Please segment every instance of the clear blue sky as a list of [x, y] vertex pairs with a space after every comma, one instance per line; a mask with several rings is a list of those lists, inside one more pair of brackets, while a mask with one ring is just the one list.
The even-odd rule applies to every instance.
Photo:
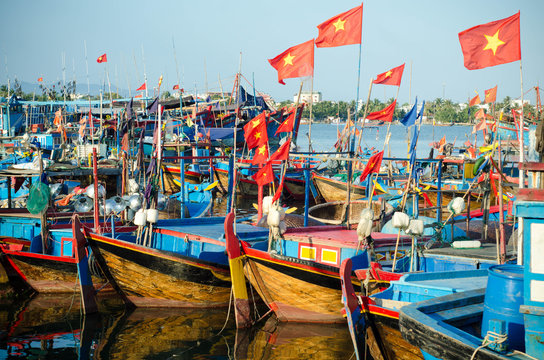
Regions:
[[[41, 75], [48, 84], [62, 79], [62, 53], [66, 60], [66, 80], [76, 79], [79, 85], [78, 90], [86, 92], [87, 82], [84, 40], [87, 44], [90, 84], [99, 84], [103, 81], [105, 64], [96, 64], [96, 58], [106, 52], [108, 57], [107, 67], [111, 82], [123, 89], [135, 89], [143, 83], [144, 63], [142, 47], [145, 55], [145, 66], [150, 88], [157, 85], [159, 75], [164, 74], [163, 89], [170, 89], [178, 81], [172, 42], [174, 38], [182, 86], [190, 92], [204, 92], [206, 62], [208, 90], [219, 90], [218, 75], [225, 91], [230, 91], [242, 51], [242, 73], [250, 81], [254, 75], [257, 90], [271, 94], [278, 101], [289, 99], [298, 91], [300, 82], [296, 79], [286, 79], [287, 86], [278, 84], [276, 71], [266, 62], [289, 47], [316, 37], [318, 24], [337, 14], [359, 5], [356, 1], [289, 0], [263, 1], [188, 1], [184, 0], [158, 1], [94, 0], [90, 1], [20, 0], [1, 2], [0, 83], [6, 83], [8, 78], [34, 83]], [[368, 0], [363, 5], [363, 37], [360, 98], [366, 98], [370, 78], [391, 68], [407, 62], [399, 95], [400, 103], [409, 102], [410, 62], [412, 66], [412, 102], [415, 95], [428, 100], [443, 96], [458, 101], [464, 101], [477, 90], [483, 95], [483, 91], [498, 84], [498, 100], [507, 95], [516, 98], [521, 96], [519, 62], [473, 71], [465, 70], [457, 33], [475, 25], [504, 18], [521, 10], [521, 37], [524, 90], [544, 82], [544, 49], [541, 36], [544, 2], [535, 0], [499, 1], [470, 0], [444, 1]], [[325, 100], [350, 100], [356, 97], [358, 45], [315, 50], [314, 91], [321, 91]], [[372, 96], [383, 100], [395, 96], [396, 87], [375, 85]], [[534, 105], [535, 97], [532, 91], [527, 97]], [[309, 79], [303, 87], [309, 91]]]

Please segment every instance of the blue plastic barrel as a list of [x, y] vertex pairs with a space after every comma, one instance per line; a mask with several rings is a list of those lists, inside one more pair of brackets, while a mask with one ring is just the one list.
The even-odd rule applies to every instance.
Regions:
[[507, 343], [507, 348], [523, 351], [525, 347], [524, 338], [524, 318], [522, 313], [520, 313], [520, 307], [523, 303], [523, 289], [524, 285], [523, 266], [519, 265], [495, 265], [490, 267], [489, 271], [487, 287], [485, 295], [481, 334], [484, 338], [490, 328], [490, 320], [495, 320], [504, 321], [508, 338]]

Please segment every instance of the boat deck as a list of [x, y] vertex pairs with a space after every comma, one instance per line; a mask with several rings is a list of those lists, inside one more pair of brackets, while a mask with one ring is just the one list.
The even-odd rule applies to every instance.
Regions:
[[[495, 244], [485, 243], [479, 248], [455, 248], [451, 247], [437, 248], [430, 249], [423, 252], [424, 256], [440, 256], [455, 257], [472, 259], [497, 260], [497, 247]], [[514, 256], [514, 250], [511, 246], [507, 246], [507, 258]]]

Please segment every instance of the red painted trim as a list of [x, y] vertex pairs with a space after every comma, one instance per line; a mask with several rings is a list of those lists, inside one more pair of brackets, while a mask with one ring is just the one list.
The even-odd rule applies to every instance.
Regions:
[[189, 260], [185, 258], [174, 257], [154, 249], [118, 240], [96, 234], [92, 233], [91, 232], [90, 236], [94, 241], [98, 240], [102, 242], [125, 248], [143, 253], [151, 254], [155, 256], [174, 261], [184, 263], [202, 268], [209, 269], [217, 271], [223, 271], [224, 269], [206, 264], [201, 263], [194, 261]]
[[19, 256], [31, 258], [35, 258], [39, 259], [57, 261], [69, 263], [77, 263], [77, 262], [75, 258], [62, 256], [57, 256], [42, 254], [28, 252], [14, 251], [6, 250], [5, 253], [7, 255]]
[[258, 259], [265, 260], [269, 262], [291, 267], [298, 268], [298, 269], [311, 271], [322, 274], [337, 277], [339, 276], [337, 272], [320, 269], [315, 267], [279, 259], [274, 259], [266, 252], [258, 250], [252, 248], [244, 241], [240, 241], [242, 245], [244, 251], [248, 257], [252, 257]]

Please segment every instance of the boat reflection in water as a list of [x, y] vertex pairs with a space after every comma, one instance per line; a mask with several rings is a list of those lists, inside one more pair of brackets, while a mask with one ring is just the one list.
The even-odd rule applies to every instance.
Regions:
[[353, 354], [353, 347], [351, 343], [349, 332], [344, 324], [320, 324], [285, 322], [280, 323], [272, 316], [262, 325], [249, 330], [238, 330], [236, 340], [235, 359], [349, 359]]
[[247, 330], [236, 331], [232, 313], [227, 321], [227, 309], [127, 309], [116, 299], [101, 299], [99, 306], [100, 313], [93, 316], [80, 315], [79, 293], [72, 296], [51, 296], [39, 295], [26, 302], [0, 302], [0, 358], [101, 359], [166, 359], [173, 358], [256, 359], [349, 359], [353, 352], [348, 330], [343, 324], [327, 325], [287, 323], [281, 324], [272, 318]]

